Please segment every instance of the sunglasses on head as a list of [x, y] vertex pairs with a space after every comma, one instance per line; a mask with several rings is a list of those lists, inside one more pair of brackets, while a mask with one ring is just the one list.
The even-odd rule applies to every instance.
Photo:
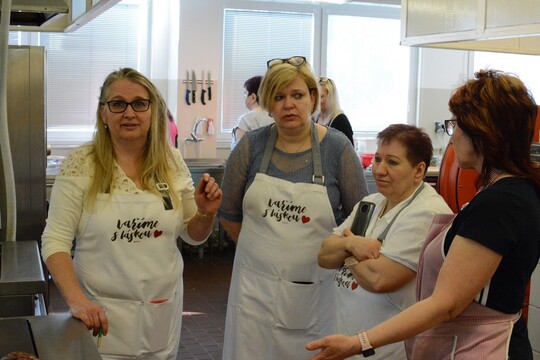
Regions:
[[267, 67], [268, 69], [276, 65], [287, 63], [292, 65], [295, 66], [299, 66], [303, 65], [307, 61], [305, 57], [303, 56], [292, 56], [294, 57], [286, 58], [277, 58], [267, 61]]
[[325, 85], [326, 83], [330, 83], [333, 84], [333, 83], [332, 79], [325, 77], [321, 77], [317, 78], [317, 80], [318, 84]]

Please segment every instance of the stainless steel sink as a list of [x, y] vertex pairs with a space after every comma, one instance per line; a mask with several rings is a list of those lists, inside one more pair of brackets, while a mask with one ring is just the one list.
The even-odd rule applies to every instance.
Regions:
[[209, 173], [220, 185], [223, 178], [224, 171], [226, 163], [226, 160], [222, 159], [208, 158], [188, 158], [184, 159], [192, 175], [195, 187], [199, 183], [200, 179], [204, 173]]
[[208, 158], [188, 158], [184, 159], [188, 168], [200, 167], [217, 168], [224, 168], [225, 166], [226, 160], [224, 159]]

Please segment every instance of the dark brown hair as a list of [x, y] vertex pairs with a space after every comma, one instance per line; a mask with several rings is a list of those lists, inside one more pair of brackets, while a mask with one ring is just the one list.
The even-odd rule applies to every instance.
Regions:
[[540, 169], [534, 166], [530, 158], [531, 145], [534, 134], [535, 124], [538, 108], [532, 95], [523, 82], [515, 75], [496, 70], [485, 69], [475, 73], [474, 78], [467, 81], [460, 87], [456, 89], [449, 102], [449, 108], [457, 121], [458, 125], [470, 140], [476, 153], [482, 155], [484, 159], [478, 185], [485, 185], [488, 181], [492, 169], [497, 168], [514, 175], [530, 179], [540, 188]]
[[414, 126], [403, 124], [392, 124], [377, 134], [378, 144], [383, 144], [388, 143], [393, 140], [400, 142], [407, 150], [407, 159], [414, 167], [423, 161], [425, 164], [425, 173], [430, 164], [433, 153], [432, 143], [430, 137], [421, 129]]
[[254, 76], [245, 81], [244, 86], [247, 92], [247, 95], [250, 96], [251, 94], [255, 94], [257, 103], [259, 103], [258, 91], [259, 89], [262, 78], [262, 76]]

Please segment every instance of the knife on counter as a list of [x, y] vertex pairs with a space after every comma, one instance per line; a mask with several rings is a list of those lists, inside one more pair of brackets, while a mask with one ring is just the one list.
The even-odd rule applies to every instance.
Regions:
[[185, 83], [186, 81], [185, 97], [185, 101], [187, 105], [191, 105], [190, 100], [190, 91], [189, 87], [190, 85], [189, 70], [186, 70], [186, 78]]
[[193, 104], [196, 103], [196, 91], [197, 87], [195, 71], [193, 69], [192, 72], [192, 80], [191, 78], [192, 86], [191, 92], [192, 98], [192, 102]]
[[212, 99], [211, 86], [212, 82], [211, 81], [211, 71], [208, 71], [207, 78], [207, 84], [208, 100], [210, 101]]
[[201, 103], [204, 105], [206, 105], [205, 98], [205, 92], [206, 94], [205, 85], [205, 73], [203, 69], [202, 71], [202, 79], [201, 96]]

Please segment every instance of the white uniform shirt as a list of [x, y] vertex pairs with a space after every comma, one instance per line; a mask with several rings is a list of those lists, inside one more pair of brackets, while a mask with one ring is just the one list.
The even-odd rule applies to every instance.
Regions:
[[[368, 329], [375, 326], [403, 310], [415, 302], [415, 281], [410, 282], [397, 291], [379, 294], [368, 292], [358, 285], [347, 268], [343, 267], [336, 271], [334, 278], [334, 288], [336, 292], [336, 303], [337, 315], [336, 331], [343, 334], [352, 335], [363, 329]], [[382, 245], [381, 254], [407, 267], [416, 272], [421, 248], [431, 223], [434, 214], [445, 213], [451, 213], [451, 209], [447, 205], [431, 186], [425, 184], [424, 188], [413, 202], [402, 211], [391, 226]], [[377, 204], [366, 232], [366, 237], [376, 239], [397, 214], [406, 204], [410, 197], [406, 199], [383, 216], [379, 217], [386, 204], [386, 199], [381, 193], [374, 193], [363, 199]], [[377, 349], [374, 359], [406, 359], [403, 343], [398, 343], [385, 346]], [[333, 234], [339, 236], [343, 235], [343, 230], [352, 226], [358, 203], [348, 218], [338, 227], [334, 229]]]

